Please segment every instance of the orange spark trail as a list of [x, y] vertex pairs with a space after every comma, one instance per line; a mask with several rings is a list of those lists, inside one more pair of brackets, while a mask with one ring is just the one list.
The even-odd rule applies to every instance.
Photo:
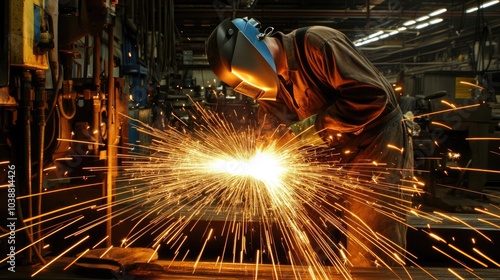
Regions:
[[33, 277], [50, 265], [64, 255], [83, 242], [90, 237], [88, 234], [87, 236], [83, 238], [60, 254], [54, 258], [49, 262], [43, 266], [41, 268], [31, 275], [31, 277]]

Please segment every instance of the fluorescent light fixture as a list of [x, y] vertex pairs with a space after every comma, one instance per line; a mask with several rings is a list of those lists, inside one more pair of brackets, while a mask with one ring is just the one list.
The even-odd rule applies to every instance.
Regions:
[[500, 2], [500, 0], [492, 0], [494, 1], [490, 1], [483, 4], [479, 7], [473, 7], [466, 10], [466, 13], [471, 13], [477, 11], [477, 10], [486, 8], [494, 5]]
[[491, 1], [483, 4], [483, 6], [482, 4], [480, 8], [486, 8], [496, 4], [500, 2], [500, 1], [496, 0], [495, 1]]
[[377, 37], [372, 38], [368, 39], [366, 37], [364, 38], [359, 40], [354, 43], [356, 45], [354, 46], [359, 46], [363, 45], [379, 40], [379, 38]]
[[408, 20], [410, 21], [406, 21], [406, 22], [402, 24], [405, 26], [409, 26], [414, 24], [417, 22], [414, 20]]
[[415, 27], [417, 29], [421, 29], [426, 27], [430, 24], [426, 22], [427, 23], [420, 24]]
[[443, 9], [439, 9], [429, 14], [430, 17], [434, 17], [435, 16], [446, 12], [448, 10], [445, 8], [441, 8]]
[[367, 37], [370, 38], [377, 37], [377, 36], [382, 34], [385, 32], [381, 31], [379, 31], [377, 32], [372, 34]]
[[436, 18], [431, 20], [430, 19], [429, 24], [435, 24], [443, 21], [443, 19], [441, 18]]
[[430, 16], [423, 16], [415, 20], [418, 22], [424, 21], [430, 18], [428, 17]]
[[371, 42], [370, 40], [359, 40], [362, 42], [355, 42], [354, 45], [357, 46], [361, 46], [367, 44]]
[[[359, 46], [364, 45], [372, 42], [387, 38], [390, 36], [396, 35], [400, 32], [410, 29], [421, 29], [433, 24], [436, 24], [444, 20], [441, 18], [432, 18], [435, 16], [447, 12], [447, 8], [442, 8], [429, 13], [428, 15], [422, 16], [416, 19], [409, 20], [403, 23], [403, 25], [396, 30], [381, 30], [362, 38], [354, 41], [355, 46]], [[492, 5], [498, 3], [500, 0], [495, 0], [493, 4], [490, 4], [490, 2], [484, 4], [482, 7], [486, 5]]]
[[476, 11], [480, 9], [478, 7], [474, 7], [469, 9], [468, 10], [467, 8], [466, 13], [471, 13]]

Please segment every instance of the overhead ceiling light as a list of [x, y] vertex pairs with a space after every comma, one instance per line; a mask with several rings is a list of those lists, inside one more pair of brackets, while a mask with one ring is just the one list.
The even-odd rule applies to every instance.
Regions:
[[415, 20], [418, 22], [424, 21], [430, 18], [428, 17], [430, 16], [423, 16]]
[[430, 19], [429, 24], [435, 24], [443, 21], [443, 19], [441, 18], [436, 18], [431, 20]]
[[443, 9], [439, 9], [429, 14], [430, 17], [432, 17], [443, 13], [447, 11], [447, 9], [445, 8], [441, 8]]
[[478, 7], [477, 6], [470, 8], [466, 10], [466, 13], [471, 13], [477, 11], [477, 10], [486, 8], [494, 5], [500, 2], [500, 0], [494, 0], [485, 3]]
[[379, 31], [377, 32], [372, 34], [368, 36], [368, 38], [372, 38], [380, 35], [384, 33], [383, 31]]
[[491, 1], [483, 4], [482, 6], [481, 4], [481, 8], [486, 8], [496, 4], [500, 2], [500, 1], [496, 0], [495, 1]]
[[410, 20], [403, 23], [404, 26], [409, 26], [414, 24], [417, 22], [414, 20]]
[[[429, 13], [428, 15], [422, 16], [416, 19], [409, 20], [405, 22], [396, 30], [386, 30], [378, 31], [363, 38], [354, 41], [355, 46], [359, 46], [364, 45], [378, 40], [387, 38], [396, 34], [402, 31], [414, 29], [421, 29], [426, 27], [443, 21], [443, 18], [433, 18], [435, 16], [446, 12], [447, 10], [446, 8], [442, 8]], [[421, 24], [415, 25], [418, 21]], [[500, 0], [496, 0], [496, 2], [500, 2]]]
[[426, 27], [430, 24], [426, 22], [427, 23], [420, 24], [415, 27], [417, 29], [421, 29]]

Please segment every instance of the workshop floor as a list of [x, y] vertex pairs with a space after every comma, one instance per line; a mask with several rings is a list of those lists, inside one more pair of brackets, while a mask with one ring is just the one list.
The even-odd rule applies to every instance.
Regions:
[[[420, 258], [425, 269], [409, 266], [404, 268], [398, 267], [391, 271], [387, 269], [354, 269], [350, 272], [355, 279], [366, 279], [370, 280], [385, 279], [431, 279], [430, 275], [437, 279], [500, 279], [500, 268], [480, 268], [476, 267], [471, 271], [453, 265], [450, 272], [450, 260], [444, 261], [438, 259], [435, 252], [431, 248], [432, 244], [422, 245], [422, 240], [429, 237], [422, 235], [423, 230], [431, 227], [441, 234], [460, 238], [462, 233], [470, 232], [471, 227], [485, 233], [494, 240], [500, 240], [500, 218], [478, 213], [473, 208], [489, 209], [495, 213], [500, 213], [500, 189], [492, 188], [483, 190], [486, 195], [468, 196], [460, 192], [451, 192], [446, 188], [437, 188], [435, 194], [436, 199], [430, 204], [425, 205], [421, 208], [429, 212], [437, 211], [449, 213], [463, 221], [467, 224], [448, 221], [437, 223], [432, 223], [428, 220], [412, 216], [408, 221], [409, 225], [417, 230], [410, 230], [408, 235], [409, 251], [415, 254]], [[60, 279], [71, 280], [121, 279], [232, 279], [255, 279], [256, 268], [254, 264], [225, 264], [223, 269], [219, 271], [219, 266], [209, 262], [199, 264], [193, 274], [194, 262], [174, 262], [161, 258], [155, 263], [164, 269], [149, 271], [121, 272], [83, 268], [72, 265], [67, 270], [63, 269], [75, 259], [71, 257], [61, 257], [33, 278], [30, 276], [40, 269], [42, 265], [16, 265], [16, 272], [9, 272], [4, 263], [0, 268], [0, 279], [45, 279], [56, 280]], [[279, 270], [279, 279], [296, 279], [295, 273], [301, 274], [301, 279], [309, 279], [306, 273], [287, 265], [280, 265]], [[268, 265], [260, 265], [257, 273], [258, 279], [272, 279], [273, 268]], [[491, 252], [487, 253], [495, 260], [500, 260], [500, 249], [494, 242], [486, 245]], [[333, 267], [328, 267], [331, 272], [332, 280], [344, 278], [336, 272]], [[493, 225], [484, 224], [478, 219], [488, 219]], [[48, 257], [45, 261], [51, 261], [52, 257]]]
[[[90, 270], [86, 270], [73, 266], [64, 271], [64, 268], [74, 259], [70, 258], [61, 258], [46, 269], [38, 274], [32, 279], [31, 274], [38, 270], [38, 266], [33, 267], [29, 266], [17, 267], [15, 272], [11, 272], [0, 270], [0, 279], [7, 279], [11, 280], [18, 279], [73, 280], [97, 280], [102, 279], [133, 280], [131, 279], [139, 280], [144, 279], [157, 280], [194, 279], [192, 280], [207, 279], [218, 279], [222, 280], [239, 279], [255, 279], [255, 265], [251, 264], [236, 265], [232, 264], [225, 265], [225, 269], [219, 272], [218, 267], [211, 263], [202, 263], [198, 265], [197, 272], [193, 274], [193, 263], [172, 263], [164, 261], [157, 262], [165, 267], [165, 271], [151, 275], [137, 274], [129, 274], [122, 272], [117, 272]], [[392, 271], [385, 269], [353, 269], [351, 273], [354, 279], [367, 280], [418, 279], [430, 279], [430, 274], [436, 279], [498, 279], [500, 273], [500, 269], [476, 269], [472, 272], [464, 269], [458, 269], [454, 268], [453, 271], [457, 276], [452, 275], [448, 268], [431, 268], [422, 269], [416, 268], [396, 268]], [[279, 266], [279, 278], [284, 280], [295, 279], [294, 273], [300, 274], [301, 279], [310, 279], [304, 271], [294, 270], [289, 266]], [[273, 269], [269, 266], [261, 266], [257, 272], [258, 279], [272, 279]], [[343, 279], [343, 277], [334, 271], [333, 267], [331, 267], [330, 275], [332, 279]]]

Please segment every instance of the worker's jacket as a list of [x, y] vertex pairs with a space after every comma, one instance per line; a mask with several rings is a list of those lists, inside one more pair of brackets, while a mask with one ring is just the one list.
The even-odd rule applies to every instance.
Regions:
[[289, 124], [317, 113], [316, 130], [321, 131], [325, 139], [333, 135], [343, 134], [347, 136], [359, 135], [368, 127], [378, 126], [377, 121], [387, 115], [397, 107], [397, 100], [390, 84], [363, 54], [355, 48], [351, 41], [341, 32], [327, 27], [315, 26], [310, 28], [302, 35], [303, 39], [296, 40], [298, 31], [296, 30], [288, 34], [278, 32], [274, 36], [280, 39], [285, 50], [289, 70], [287, 80], [280, 76], [281, 84], [276, 102], [260, 101], [259, 118], [266, 121], [266, 126], [271, 129], [280, 124]]
[[[283, 123], [289, 124], [317, 114], [315, 126], [324, 140], [328, 141], [340, 157], [340, 163], [348, 163], [345, 167], [351, 171], [347, 175], [357, 174], [353, 181], [366, 187], [366, 191], [355, 190], [352, 193], [344, 189], [341, 201], [348, 210], [344, 215], [357, 215], [350, 220], [360, 219], [369, 229], [365, 232], [375, 232], [384, 236], [402, 248], [406, 246], [406, 225], [393, 218], [399, 216], [402, 222], [406, 219], [404, 214], [390, 211], [386, 216], [373, 209], [378, 205], [408, 204], [398, 186], [412, 179], [413, 157], [412, 143], [407, 133], [401, 112], [391, 86], [378, 70], [353, 45], [341, 32], [325, 27], [309, 27], [305, 33], [299, 33], [304, 40], [296, 40], [298, 30], [288, 34], [278, 33], [274, 35], [281, 40], [285, 50], [289, 69], [287, 78], [280, 77], [281, 83], [276, 102], [260, 101], [259, 118], [266, 121], [265, 126], [271, 128]], [[370, 266], [374, 264], [374, 255], [367, 252], [370, 250], [381, 257], [386, 263], [393, 264], [392, 255], [380, 252], [376, 244], [368, 241], [362, 231], [352, 230], [347, 243], [347, 249], [352, 257], [351, 262], [356, 266]], [[374, 235], [373, 240], [379, 239]]]

